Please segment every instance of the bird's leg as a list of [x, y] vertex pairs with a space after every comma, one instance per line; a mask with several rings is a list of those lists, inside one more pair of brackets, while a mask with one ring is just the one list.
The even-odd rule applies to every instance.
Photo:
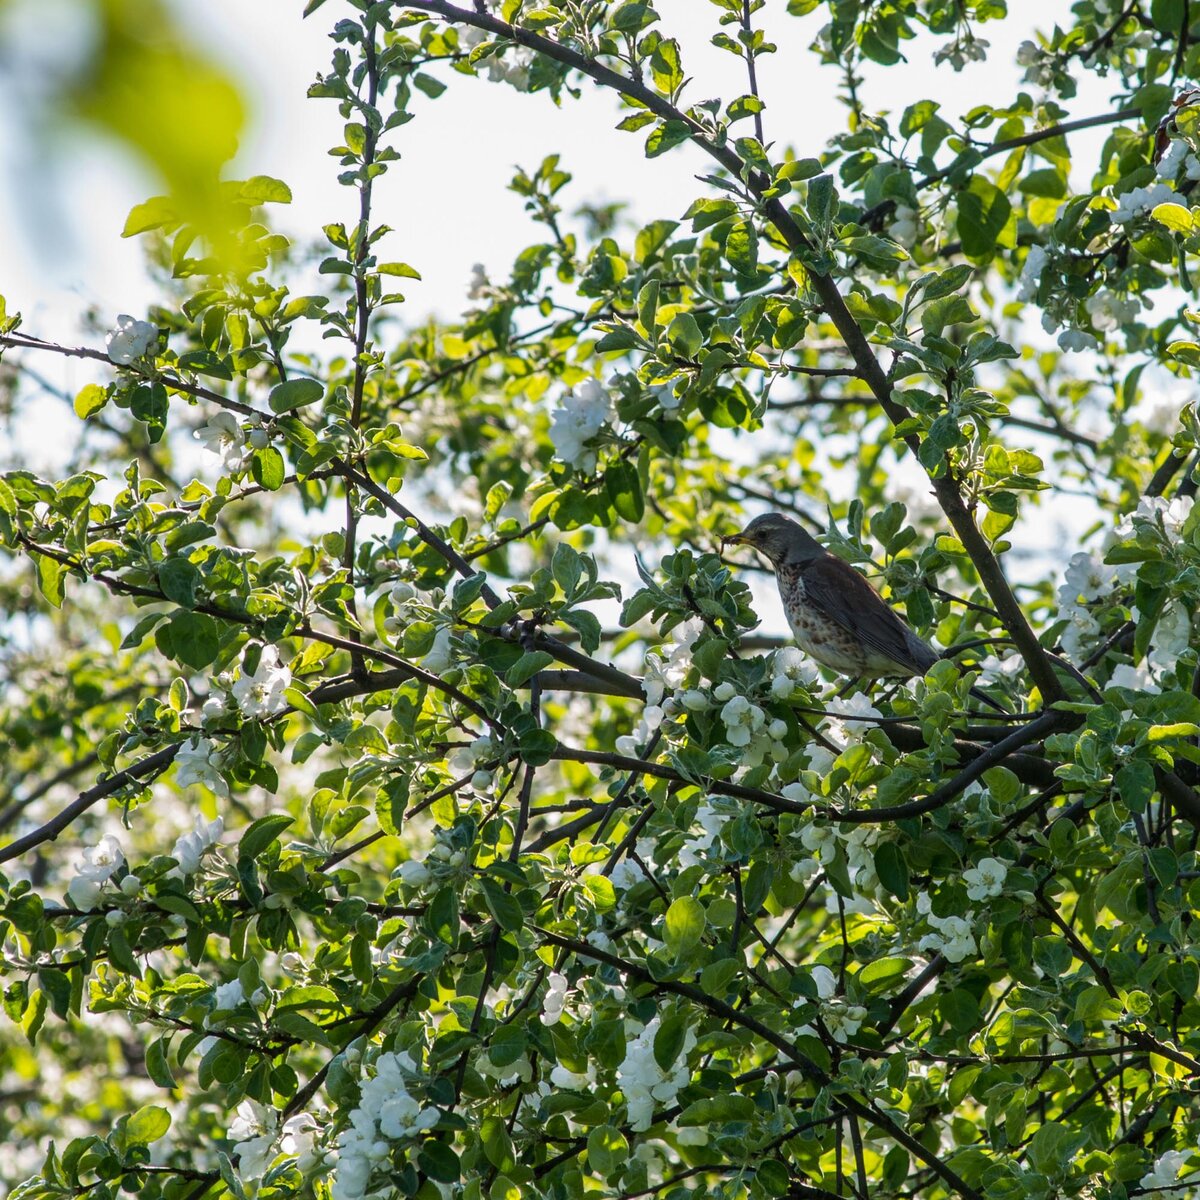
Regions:
[[857, 687], [861, 687], [862, 681], [859, 677], [850, 677], [847, 681], [835, 694], [835, 699], [841, 699], [850, 694]]

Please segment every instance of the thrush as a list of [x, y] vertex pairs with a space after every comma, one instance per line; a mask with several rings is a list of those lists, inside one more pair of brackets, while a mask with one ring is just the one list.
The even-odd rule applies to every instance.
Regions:
[[799, 524], [779, 513], [766, 513], [754, 519], [742, 532], [723, 539], [727, 543], [750, 545], [764, 555], [774, 567], [785, 614], [799, 648], [820, 663], [840, 673], [859, 678], [909, 677], [924, 674], [940, 656], [904, 622], [863, 576], [843, 560], [825, 549]]

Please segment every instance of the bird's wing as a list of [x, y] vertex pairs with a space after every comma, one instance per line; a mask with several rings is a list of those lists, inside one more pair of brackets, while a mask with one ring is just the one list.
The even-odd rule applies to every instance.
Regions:
[[937, 658], [937, 654], [919, 638], [861, 574], [835, 555], [827, 554], [802, 571], [806, 600], [868, 647], [889, 659], [922, 674]]

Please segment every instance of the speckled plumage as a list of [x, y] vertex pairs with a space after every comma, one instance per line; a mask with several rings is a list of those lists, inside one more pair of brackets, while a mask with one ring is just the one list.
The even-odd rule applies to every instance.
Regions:
[[754, 546], [769, 558], [775, 569], [784, 610], [798, 647], [823, 665], [846, 675], [865, 678], [906, 677], [922, 674], [939, 658], [936, 652], [915, 634], [864, 578], [847, 563], [824, 549], [802, 527], [780, 514], [768, 514], [753, 521], [744, 532], [729, 540]]

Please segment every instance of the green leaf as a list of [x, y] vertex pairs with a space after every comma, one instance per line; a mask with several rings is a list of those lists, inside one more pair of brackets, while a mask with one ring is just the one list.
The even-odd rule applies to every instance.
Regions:
[[673, 350], [681, 356], [690, 360], [695, 358], [703, 344], [703, 336], [696, 320], [690, 313], [684, 312], [675, 317], [668, 330], [668, 338]]
[[908, 899], [909, 889], [909, 869], [897, 842], [884, 842], [874, 850], [874, 862], [880, 882], [893, 896], [902, 901]]
[[627, 1164], [629, 1148], [627, 1140], [621, 1132], [610, 1124], [594, 1127], [588, 1134], [587, 1143], [588, 1166], [603, 1178], [608, 1179], [622, 1172]]
[[649, 336], [653, 338], [658, 327], [655, 319], [659, 301], [660, 286], [658, 280], [654, 279], [645, 284], [638, 295], [638, 319]]
[[252, 476], [258, 484], [268, 491], [276, 491], [282, 486], [286, 477], [286, 470], [284, 460], [281, 454], [275, 447], [269, 445], [254, 451], [251, 461]]
[[286, 814], [270, 814], [251, 823], [242, 835], [238, 845], [238, 863], [250, 862], [259, 857], [276, 839], [279, 834], [294, 822], [295, 818]]
[[1183, 205], [1172, 203], [1164, 203], [1156, 206], [1151, 213], [1153, 219], [1172, 231], [1186, 235], [1192, 231], [1194, 224], [1193, 216], [1190, 210]]
[[268, 403], [272, 411], [278, 414], [285, 413], [306, 406], [319, 400], [324, 396], [325, 388], [319, 381], [308, 378], [296, 378], [277, 384], [271, 391], [268, 398]]
[[67, 569], [64, 564], [49, 556], [31, 552], [37, 571], [39, 589], [48, 602], [56, 608], [61, 608], [64, 598], [64, 576]]
[[246, 202], [253, 204], [278, 203], [292, 203], [292, 193], [288, 185], [283, 181], [264, 175], [255, 175], [240, 183], [239, 188], [241, 196]]
[[399, 262], [390, 262], [377, 265], [374, 269], [378, 274], [420, 280], [422, 277], [416, 269], [407, 263]]
[[739, 221], [732, 226], [727, 237], [725, 248], [725, 257], [735, 269], [745, 274], [754, 274], [757, 267], [757, 238], [753, 227], [748, 221]]
[[206, 614], [183, 611], [176, 611], [167, 622], [158, 626], [155, 631], [155, 642], [161, 653], [197, 670], [203, 669], [214, 661], [220, 649], [219, 631], [214, 619]]
[[448, 886], [440, 889], [431, 901], [424, 917], [425, 926], [438, 940], [452, 947], [457, 945], [459, 929], [459, 902], [457, 893], [454, 887]]
[[94, 383], [86, 385], [79, 391], [74, 400], [74, 411], [79, 418], [85, 419], [98, 412], [104, 408], [109, 398], [108, 390]]
[[555, 661], [552, 655], [543, 650], [525, 651], [510, 668], [506, 675], [506, 681], [510, 687], [520, 687], [529, 681], [532, 677]]
[[689, 139], [691, 135], [691, 127], [687, 122], [676, 119], [669, 119], [656, 126], [651, 132], [647, 140], [645, 154], [647, 158], [655, 158]]
[[518, 901], [493, 880], [484, 877], [480, 880], [485, 902], [490, 913], [500, 928], [507, 932], [514, 932], [520, 930], [524, 923], [524, 913]]
[[974, 175], [966, 188], [958, 192], [958, 232], [966, 255], [977, 258], [988, 255], [995, 249], [997, 238], [1006, 225], [1011, 214], [1011, 205], [1004, 193], [983, 175]]
[[456, 1183], [461, 1176], [461, 1167], [458, 1156], [451, 1147], [439, 1141], [431, 1140], [424, 1143], [418, 1155], [418, 1165], [430, 1179], [440, 1183]]
[[488, 1115], [482, 1122], [480, 1128], [480, 1138], [487, 1160], [500, 1171], [511, 1171], [516, 1167], [516, 1161], [512, 1144], [503, 1119], [494, 1115]]
[[165, 1135], [171, 1125], [171, 1116], [167, 1109], [156, 1105], [147, 1105], [138, 1109], [129, 1117], [124, 1129], [125, 1141], [131, 1145], [148, 1145]]
[[177, 224], [179, 219], [174, 203], [167, 196], [153, 197], [142, 203], [133, 207], [127, 217], [121, 236], [128, 237], [145, 232]]
[[635, 467], [622, 459], [618, 459], [609, 465], [605, 472], [604, 481], [607, 494], [614, 508], [621, 517], [635, 523], [640, 522], [644, 514], [645, 504], [639, 476]]
[[673, 901], [667, 911], [664, 924], [664, 942], [677, 958], [694, 948], [703, 937], [706, 926], [706, 916], [704, 907], [699, 900], [686, 895]]
[[159, 568], [159, 584], [165, 596], [188, 609], [194, 607], [196, 600], [196, 591], [200, 578], [200, 571], [191, 561], [184, 557], [174, 556], [163, 561]]
[[146, 1055], [146, 1070], [148, 1075], [157, 1086], [166, 1090], [174, 1089], [176, 1083], [170, 1068], [168, 1054], [172, 1034], [166, 1034], [150, 1043]]
[[691, 1127], [707, 1125], [717, 1122], [750, 1120], [755, 1114], [755, 1105], [750, 1097], [737, 1092], [730, 1091], [697, 1100], [688, 1105], [676, 1120], [679, 1125]]

